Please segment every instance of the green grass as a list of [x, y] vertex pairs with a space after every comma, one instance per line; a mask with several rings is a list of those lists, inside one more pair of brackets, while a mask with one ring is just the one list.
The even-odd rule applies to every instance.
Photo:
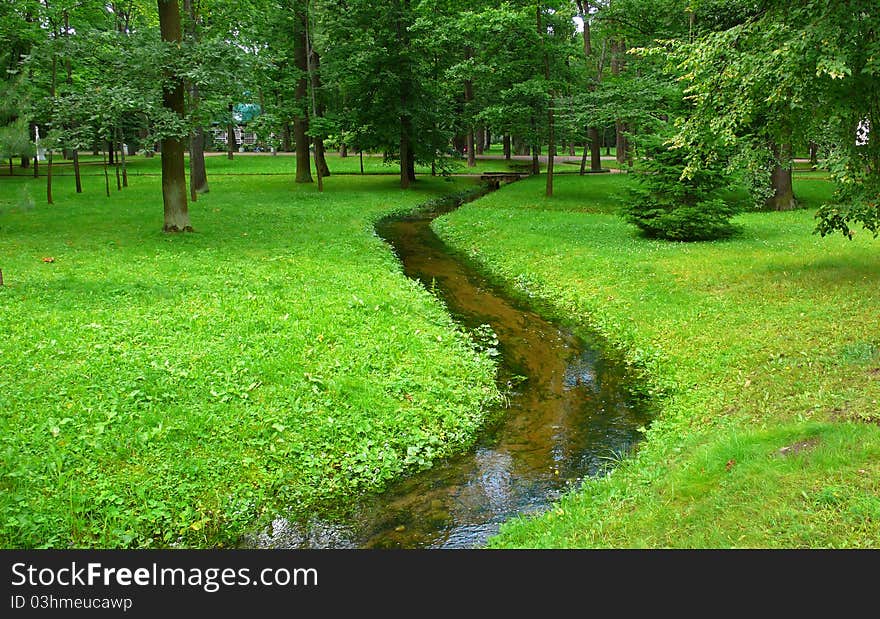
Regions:
[[[851, 241], [840, 236], [821, 238], [813, 234], [813, 210], [739, 215], [742, 233], [730, 241], [688, 244], [645, 240], [615, 215], [616, 198], [630, 181], [625, 175], [558, 178], [554, 199], [542, 198], [543, 179], [531, 179], [508, 186], [435, 222], [441, 236], [520, 292], [546, 300], [560, 316], [596, 331], [622, 352], [659, 410], [638, 450], [607, 477], [590, 481], [544, 516], [512, 520], [491, 543], [496, 547], [880, 547], [880, 288], [880, 242], [864, 232]], [[795, 192], [812, 208], [830, 197], [831, 185], [811, 179], [796, 181]], [[784, 450], [806, 440], [808, 448]]]
[[[190, 207], [195, 234], [163, 235], [159, 178], [132, 176], [132, 187], [105, 198], [102, 179], [87, 178], [86, 193], [75, 195], [71, 177], [58, 179], [54, 206], [44, 205], [44, 180], [6, 179], [0, 187], [0, 264], [5, 282], [0, 297], [0, 547], [144, 547], [229, 545], [249, 528], [286, 509], [308, 514], [324, 505], [345, 505], [358, 493], [374, 491], [404, 474], [471, 443], [497, 395], [492, 360], [478, 352], [434, 297], [406, 278], [389, 248], [373, 234], [372, 221], [391, 212], [405, 209], [470, 184], [424, 179], [412, 192], [401, 192], [394, 177], [335, 176], [327, 179], [323, 196], [312, 186], [295, 186], [290, 176], [220, 176], [215, 172], [231, 167], [223, 158], [210, 158], [211, 192]], [[237, 170], [293, 159], [239, 157], [232, 164]], [[158, 157], [132, 167], [158, 166]]]
[[[233, 160], [228, 160], [225, 153], [210, 153], [206, 158], [209, 174], [226, 174], [261, 175], [294, 174], [296, 164], [294, 154], [282, 153], [275, 156], [264, 154], [235, 154]], [[455, 174], [471, 174], [495, 171], [502, 172], [511, 170], [511, 162], [500, 160], [477, 160], [477, 166], [469, 169], [464, 160], [450, 160], [451, 171]], [[130, 176], [161, 174], [161, 160], [159, 155], [149, 158], [139, 155], [126, 157], [126, 168]], [[355, 152], [344, 158], [334, 153], [327, 153], [326, 158], [332, 175], [360, 174], [360, 160]], [[97, 184], [102, 191], [104, 186], [103, 157], [83, 153], [80, 157], [82, 175], [86, 177], [98, 177]], [[399, 174], [399, 165], [394, 163], [384, 163], [381, 155], [364, 155], [364, 173], [370, 175], [378, 174], [385, 175]], [[53, 176], [60, 177], [74, 175], [72, 161], [63, 159], [56, 154], [53, 163]], [[21, 168], [16, 160], [13, 169], [13, 176], [33, 177], [33, 168]], [[112, 189], [116, 187], [115, 166], [107, 166]], [[0, 165], [0, 179], [10, 176], [8, 165]], [[416, 173], [424, 175], [430, 174], [430, 167], [417, 166]], [[47, 162], [40, 162], [39, 174], [45, 176], [47, 169]], [[312, 160], [312, 174], [316, 174]]]

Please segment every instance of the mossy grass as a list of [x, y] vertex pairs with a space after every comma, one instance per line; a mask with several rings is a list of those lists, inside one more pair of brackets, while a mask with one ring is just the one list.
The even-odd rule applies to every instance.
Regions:
[[852, 239], [812, 235], [814, 207], [831, 198], [832, 185], [816, 179], [796, 180], [795, 190], [808, 208], [781, 213], [749, 212], [734, 218], [743, 231], [731, 240], [702, 243], [681, 243], [647, 240], [615, 214], [628, 178], [623, 175], [558, 178], [555, 198], [543, 198], [541, 179], [529, 179], [506, 187], [438, 220], [434, 225], [445, 240], [516, 289], [551, 304], [556, 312], [597, 331], [626, 358], [658, 412], [637, 452], [621, 460], [610, 476], [588, 481], [544, 516], [513, 519], [490, 544], [495, 547], [876, 547], [880, 538], [880, 487], [878, 483], [880, 443], [880, 290], [880, 242], [863, 233]]
[[[76, 195], [71, 177], [58, 178], [53, 207], [43, 204], [44, 180], [6, 179], [0, 199], [0, 323], [2, 327], [0, 387], [0, 547], [208, 547], [234, 545], [241, 534], [279, 512], [310, 513], [323, 505], [341, 505], [472, 443], [498, 396], [493, 363], [452, 320], [438, 300], [406, 277], [390, 249], [372, 231], [375, 220], [471, 186], [472, 180], [423, 179], [405, 193], [394, 176], [334, 176], [326, 180], [324, 193], [293, 182], [293, 176], [217, 175], [222, 158], [208, 158], [211, 191], [189, 206], [195, 234], [163, 235], [159, 178], [131, 175], [131, 188], [104, 197], [101, 186]], [[256, 166], [272, 157], [238, 157], [233, 166]]]

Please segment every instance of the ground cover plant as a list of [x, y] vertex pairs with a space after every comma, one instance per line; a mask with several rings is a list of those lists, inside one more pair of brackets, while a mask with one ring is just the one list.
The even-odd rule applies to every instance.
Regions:
[[0, 486], [0, 547], [147, 547], [229, 545], [263, 518], [290, 508], [300, 512], [382, 488], [387, 482], [470, 443], [497, 395], [492, 360], [476, 350], [433, 296], [406, 278], [389, 248], [372, 233], [375, 219], [468, 186], [467, 182], [423, 179], [411, 193], [401, 193], [392, 177], [332, 177], [320, 195], [314, 186], [295, 185], [291, 176], [211, 176], [212, 168], [248, 170], [252, 159], [208, 158], [211, 192], [190, 205], [195, 234], [163, 235], [157, 177], [131, 175], [129, 189], [103, 196], [103, 183], [76, 195], [71, 177], [58, 178], [53, 207], [43, 203], [44, 180], [4, 179], [0, 196], [0, 263], [5, 283], [0, 289]]
[[805, 209], [788, 212], [745, 212], [732, 220], [742, 231], [732, 240], [697, 243], [679, 243], [644, 239], [618, 215], [619, 199], [631, 179], [621, 175], [559, 178], [554, 199], [537, 198], [541, 183], [536, 178], [511, 185], [434, 222], [442, 237], [520, 293], [545, 300], [561, 318], [597, 330], [621, 352], [645, 382], [644, 394], [655, 402], [658, 412], [636, 454], [612, 456], [617, 468], [607, 477], [590, 481], [541, 517], [510, 520], [490, 545], [500, 547], [875, 547], [880, 536], [880, 403], [880, 298], [876, 284], [880, 268], [877, 242], [867, 233], [823, 239], [814, 234], [816, 209], [831, 196], [833, 186], [820, 180], [795, 178], [795, 192]]

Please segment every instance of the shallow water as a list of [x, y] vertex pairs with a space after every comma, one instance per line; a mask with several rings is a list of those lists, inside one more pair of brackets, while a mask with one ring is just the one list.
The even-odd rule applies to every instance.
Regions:
[[333, 522], [316, 518], [298, 523], [279, 516], [267, 530], [247, 537], [246, 546], [264, 548], [479, 548], [511, 516], [543, 511], [562, 494], [588, 477], [603, 474], [623, 454], [629, 451], [641, 436], [637, 428], [648, 423], [647, 416], [634, 405], [623, 387], [623, 370], [561, 325], [554, 324], [505, 294], [444, 245], [431, 229], [430, 222], [443, 211], [389, 220], [378, 224], [377, 233], [391, 245], [404, 266], [405, 273], [435, 292], [464, 326], [497, 336], [500, 355], [499, 381], [509, 397], [501, 421], [486, 432], [474, 449], [401, 481], [383, 493], [363, 500], [346, 522]]

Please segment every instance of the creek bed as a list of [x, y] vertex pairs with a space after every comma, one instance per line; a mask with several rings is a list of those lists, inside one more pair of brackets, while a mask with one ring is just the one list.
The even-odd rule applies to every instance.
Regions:
[[648, 424], [648, 417], [627, 393], [623, 368], [563, 326], [543, 317], [486, 279], [474, 266], [447, 247], [430, 228], [432, 220], [460, 205], [461, 201], [442, 208], [427, 209], [412, 215], [385, 219], [376, 226], [377, 233], [394, 248], [407, 276], [418, 280], [442, 299], [455, 319], [500, 352], [498, 379], [507, 396], [504, 411], [469, 452], [435, 463], [433, 467], [402, 480], [382, 493], [362, 499], [343, 522], [314, 517], [300, 523], [278, 516], [266, 530], [246, 537], [245, 546], [261, 548], [472, 548], [482, 546], [504, 521], [516, 515], [540, 512], [586, 477], [603, 474], [640, 439], [640, 427]]

